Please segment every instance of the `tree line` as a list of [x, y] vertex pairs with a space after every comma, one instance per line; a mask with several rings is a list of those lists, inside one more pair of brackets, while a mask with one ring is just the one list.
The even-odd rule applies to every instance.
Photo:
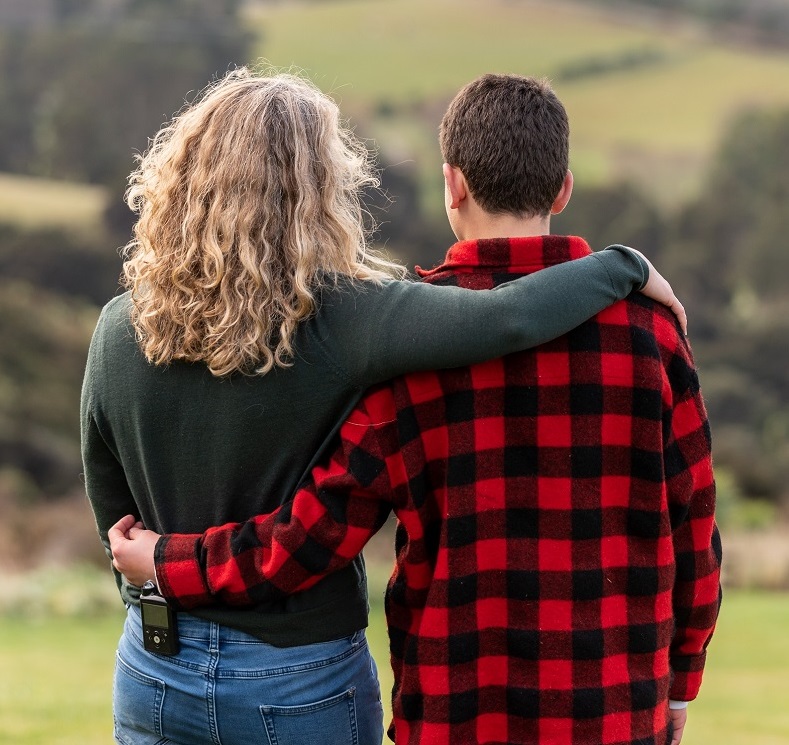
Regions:
[[713, 427], [714, 452], [718, 469], [732, 475], [731, 486], [746, 497], [765, 499], [786, 509], [789, 505], [789, 263], [786, 241], [789, 234], [789, 110], [745, 112], [728, 128], [706, 174], [700, 194], [676, 212], [666, 216], [652, 204], [647, 194], [631, 183], [576, 193], [570, 208], [555, 223], [557, 229], [587, 235], [598, 245], [613, 241], [631, 242], [651, 254], [670, 278], [690, 315], [690, 334]]
[[92, 238], [56, 230], [22, 230], [10, 224], [0, 227], [0, 511], [15, 501], [33, 504], [79, 490], [78, 398], [87, 345], [100, 306], [116, 292], [121, 263], [119, 254], [107, 247], [123, 245], [128, 239], [133, 216], [122, 202], [126, 179], [134, 164], [134, 153], [145, 150], [149, 138], [173, 113], [174, 103], [198, 92], [207, 82], [248, 59], [251, 37], [238, 15], [240, 0], [29, 0], [0, 10], [7, 21], [0, 29], [0, 171], [104, 185], [111, 195], [101, 234]]

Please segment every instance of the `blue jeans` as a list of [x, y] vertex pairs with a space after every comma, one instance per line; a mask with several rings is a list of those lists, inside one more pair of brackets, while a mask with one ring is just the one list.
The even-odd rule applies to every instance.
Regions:
[[318, 745], [380, 745], [383, 738], [383, 715], [376, 667], [368, 648], [364, 631], [333, 641], [289, 648], [274, 647], [247, 634], [185, 614], [178, 614], [180, 653], [169, 657], [150, 653], [143, 648], [140, 612], [134, 605], [129, 610], [117, 652], [113, 697], [116, 742], [126, 745]]

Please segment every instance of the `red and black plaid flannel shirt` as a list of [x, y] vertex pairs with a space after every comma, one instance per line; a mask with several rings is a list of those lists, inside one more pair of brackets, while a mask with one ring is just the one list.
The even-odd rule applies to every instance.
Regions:
[[[565, 745], [644, 745], [670, 742], [667, 700], [695, 698], [719, 607], [720, 543], [714, 521], [714, 491], [708, 423], [691, 354], [670, 312], [637, 294], [562, 337], [538, 348], [468, 368], [408, 375], [369, 392], [340, 431], [340, 443], [330, 460], [315, 469], [294, 500], [273, 515], [208, 531], [204, 536], [168, 536], [157, 545], [157, 573], [162, 591], [182, 610], [210, 602], [249, 604], [307, 587], [354, 557], [393, 509], [398, 518], [395, 569], [387, 591], [386, 608], [395, 681], [393, 707], [396, 743], [549, 743]], [[450, 249], [445, 265], [425, 274], [425, 280], [481, 289], [590, 252], [581, 238], [547, 237], [460, 242]]]

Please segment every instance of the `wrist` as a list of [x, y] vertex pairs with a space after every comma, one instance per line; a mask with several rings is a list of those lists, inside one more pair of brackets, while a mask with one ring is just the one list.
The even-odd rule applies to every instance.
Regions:
[[196, 546], [203, 536], [199, 534], [167, 534], [159, 536], [154, 551], [154, 570], [158, 587], [161, 595], [166, 598], [172, 607], [178, 610], [185, 610], [200, 605], [209, 605], [214, 602], [198, 559]]

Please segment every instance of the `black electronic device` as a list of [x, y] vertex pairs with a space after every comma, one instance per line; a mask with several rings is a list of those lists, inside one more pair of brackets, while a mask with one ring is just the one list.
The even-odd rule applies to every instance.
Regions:
[[158, 592], [156, 585], [151, 581], [147, 581], [141, 589], [140, 602], [142, 621], [144, 648], [149, 651], [164, 655], [176, 655], [179, 650], [176, 615], [168, 605], [166, 601]]

